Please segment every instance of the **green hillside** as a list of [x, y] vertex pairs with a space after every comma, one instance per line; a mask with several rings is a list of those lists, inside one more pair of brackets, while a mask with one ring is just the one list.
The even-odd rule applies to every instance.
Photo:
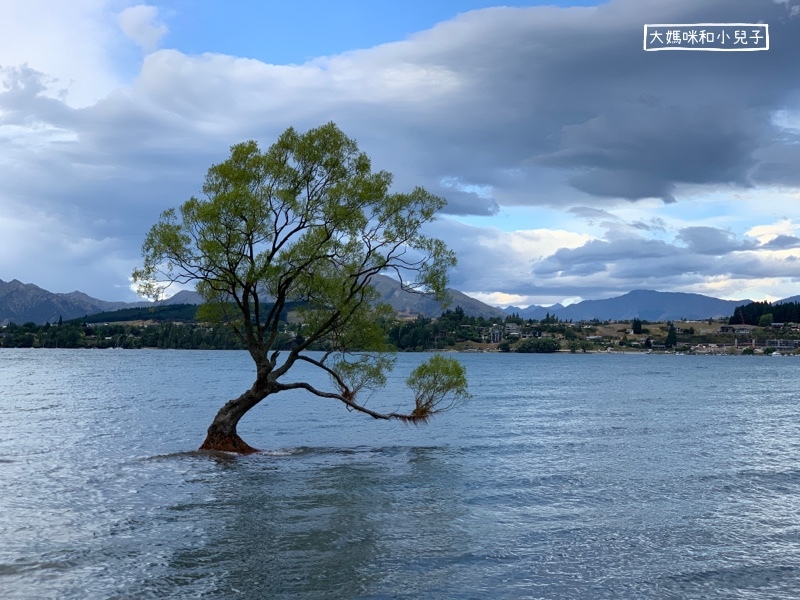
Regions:
[[75, 323], [105, 323], [135, 321], [180, 322], [190, 323], [195, 321], [198, 306], [190, 304], [176, 304], [174, 305], [163, 305], [147, 307], [128, 308], [119, 310], [99, 313], [71, 320]]

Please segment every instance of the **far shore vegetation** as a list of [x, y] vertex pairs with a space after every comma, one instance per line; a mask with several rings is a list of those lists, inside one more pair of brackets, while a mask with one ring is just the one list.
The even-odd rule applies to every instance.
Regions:
[[[646, 320], [564, 322], [551, 314], [540, 320], [524, 319], [515, 314], [502, 318], [470, 317], [458, 306], [441, 314], [438, 318], [421, 317], [387, 319], [383, 324], [390, 343], [397, 351], [489, 351], [535, 353], [568, 352], [673, 352], [715, 354], [800, 354], [800, 302], [772, 305], [765, 302], [756, 302], [737, 308], [731, 317], [698, 321], [680, 320], [654, 323]], [[244, 349], [240, 341], [226, 325], [211, 325], [197, 319], [197, 306], [185, 304], [119, 310], [51, 324], [11, 323], [0, 330], [0, 348], [34, 348], [215, 349], [219, 350]], [[281, 331], [274, 349], [290, 349], [303, 342], [303, 325], [290, 305], [281, 316]]]

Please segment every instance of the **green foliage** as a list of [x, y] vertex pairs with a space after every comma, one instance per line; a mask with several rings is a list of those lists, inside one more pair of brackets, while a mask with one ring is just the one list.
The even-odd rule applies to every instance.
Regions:
[[667, 331], [667, 335], [665, 341], [665, 347], [670, 348], [675, 347], [677, 343], [677, 336], [676, 329], [673, 323], [669, 321]]
[[467, 388], [467, 381], [464, 366], [458, 361], [435, 353], [430, 359], [415, 368], [405, 382], [413, 392], [415, 400], [415, 408], [411, 414], [414, 418], [424, 419], [436, 412], [447, 410], [470, 397]]
[[755, 353], [754, 349], [751, 347], [746, 347], [742, 350], [741, 354], [744, 355], [754, 355]]
[[732, 325], [746, 324], [751, 325], [768, 326], [770, 325], [760, 325], [761, 318], [766, 315], [771, 314], [773, 322], [788, 323], [786, 322], [800, 323], [800, 303], [793, 302], [776, 304], [774, 305], [766, 301], [764, 302], [755, 302], [745, 305], [736, 308], [732, 317], [729, 318], [728, 323]]
[[457, 307], [455, 311], [447, 310], [436, 320], [420, 316], [412, 321], [397, 322], [390, 319], [385, 320], [389, 342], [396, 348], [400, 350], [429, 349], [441, 349], [454, 345], [458, 342], [470, 342], [479, 343], [490, 340], [492, 327], [501, 323], [499, 317], [488, 320], [482, 317], [470, 317], [463, 314]]
[[333, 366], [330, 374], [332, 383], [343, 391], [354, 395], [364, 390], [372, 390], [382, 387], [386, 384], [386, 373], [391, 370], [394, 365], [395, 360], [393, 356], [383, 354], [375, 356], [354, 354], [342, 355]]
[[502, 352], [510, 352], [512, 349], [512, 342], [509, 340], [502, 340], [498, 345], [498, 349]]
[[770, 355], [776, 352], [776, 348], [774, 347], [766, 347], [764, 350], [764, 354], [766, 355]]
[[195, 321], [198, 310], [197, 305], [185, 304], [176, 304], [147, 307], [131, 308], [99, 313], [71, 321], [77, 323], [104, 323], [134, 321], [185, 322]]
[[773, 313], [767, 313], [762, 315], [759, 319], [758, 324], [759, 327], [771, 327], [773, 323]]
[[[140, 294], [158, 299], [169, 284], [193, 285], [205, 301], [201, 318], [230, 328], [257, 364], [256, 388], [260, 396], [298, 387], [323, 397], [336, 397], [353, 409], [379, 416], [354, 401], [359, 390], [380, 385], [393, 362], [385, 359], [388, 307], [378, 304], [379, 295], [371, 283], [373, 276], [386, 272], [397, 275], [406, 289], [428, 293], [439, 301], [446, 301], [447, 269], [455, 265], [455, 255], [440, 241], [421, 232], [447, 202], [419, 187], [407, 193], [390, 192], [393, 177], [386, 171], [373, 172], [369, 158], [331, 122], [302, 134], [289, 127], [265, 152], [253, 140], [232, 146], [229, 158], [208, 170], [201, 198], [191, 198], [178, 208], [166, 209], [143, 243], [143, 266], [132, 273]], [[337, 392], [321, 391], [306, 383], [285, 382], [285, 378], [298, 359], [319, 369], [329, 375]], [[282, 363], [278, 363], [282, 317], [292, 304], [303, 327]], [[317, 348], [327, 351], [322, 360], [310, 357], [303, 352]], [[460, 307], [452, 315], [456, 321], [464, 318]], [[412, 339], [415, 348], [431, 340]], [[352, 352], [371, 351], [353, 359]]]
[[637, 318], [635, 318], [632, 322], [632, 330], [633, 334], [637, 335], [641, 335], [643, 332], [643, 324], [641, 320]]
[[522, 341], [516, 348], [516, 352], [527, 353], [552, 353], [560, 350], [560, 343], [556, 340], [552, 338], [533, 338]]
[[[217, 311], [208, 311], [217, 321], [231, 323], [248, 346], [269, 349], [275, 319], [288, 301], [302, 303], [302, 316], [316, 339], [348, 329], [353, 316], [359, 311], [364, 323], [376, 294], [369, 284], [370, 277], [389, 268], [416, 277], [408, 283], [444, 297], [445, 270], [456, 260], [440, 241], [423, 236], [419, 226], [432, 220], [445, 201], [419, 188], [410, 193], [389, 193], [392, 176], [384, 171], [372, 173], [369, 160], [333, 123], [301, 134], [290, 128], [264, 153], [252, 141], [232, 146], [230, 159], [210, 168], [203, 189], [206, 199], [191, 198], [178, 209], [167, 210], [148, 235], [143, 246], [144, 266], [133, 273], [141, 294], [157, 297], [169, 282], [194, 283], [198, 291]], [[262, 311], [262, 295], [276, 298], [271, 309]], [[408, 260], [407, 254], [417, 252], [420, 258]]]

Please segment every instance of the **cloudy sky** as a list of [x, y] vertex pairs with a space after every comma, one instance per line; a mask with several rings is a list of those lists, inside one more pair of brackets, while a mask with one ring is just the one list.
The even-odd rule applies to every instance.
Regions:
[[[420, 184], [449, 200], [447, 210], [431, 229], [457, 252], [460, 264], [451, 274], [451, 286], [492, 304], [521, 306], [613, 297], [634, 289], [695, 292], [728, 299], [778, 299], [800, 293], [800, 0], [638, 0], [519, 2], [502, 8], [489, 0], [292, 0], [165, 0], [143, 4], [122, 0], [0, 0], [0, 280], [18, 279], [55, 292], [83, 291], [104, 300], [136, 300], [128, 278], [139, 260], [142, 238], [161, 212], [199, 193], [207, 167], [226, 158], [230, 144], [254, 138], [266, 148], [288, 125], [304, 130], [333, 120], [373, 158], [373, 167], [393, 171], [398, 191]], [[647, 23], [768, 23], [771, 49], [759, 52], [643, 52], [643, 25]]]

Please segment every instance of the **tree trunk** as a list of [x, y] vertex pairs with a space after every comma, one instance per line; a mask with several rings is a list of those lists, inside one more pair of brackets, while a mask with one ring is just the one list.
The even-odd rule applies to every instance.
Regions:
[[258, 450], [252, 447], [242, 440], [237, 433], [237, 425], [241, 418], [252, 408], [268, 395], [268, 388], [256, 382], [252, 388], [239, 397], [226, 403], [217, 414], [207, 431], [206, 438], [199, 450], [210, 450], [248, 454], [258, 452]]

